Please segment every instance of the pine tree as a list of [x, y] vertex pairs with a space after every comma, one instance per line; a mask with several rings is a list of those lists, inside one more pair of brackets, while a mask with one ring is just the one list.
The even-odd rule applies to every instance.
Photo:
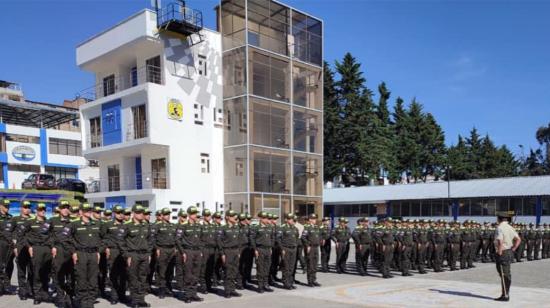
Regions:
[[342, 157], [342, 181], [346, 187], [353, 184], [358, 185], [364, 183], [365, 170], [360, 170], [361, 158], [358, 148], [361, 137], [357, 122], [361, 117], [361, 113], [363, 112], [362, 99], [365, 89], [364, 85], [365, 80], [360, 69], [360, 65], [350, 53], [346, 53], [341, 63], [336, 61], [336, 71], [340, 76], [340, 80], [336, 82], [338, 98], [338, 103], [341, 109], [342, 120], [338, 137], [341, 145], [338, 149], [341, 153]]
[[470, 168], [468, 165], [468, 154], [469, 150], [463, 137], [459, 134], [457, 144], [454, 146], [452, 146], [448, 149], [446, 170], [447, 170], [445, 178], [446, 181], [451, 180], [464, 180], [470, 178]]
[[343, 165], [342, 150], [339, 135], [341, 131], [342, 120], [341, 115], [341, 109], [338, 101], [337, 92], [335, 86], [334, 73], [326, 61], [324, 64], [324, 144], [324, 182], [331, 181], [336, 177], [340, 176], [342, 171]]
[[409, 136], [409, 118], [404, 106], [404, 102], [402, 98], [398, 97], [395, 104], [393, 115], [393, 121], [392, 128], [394, 135], [395, 170], [393, 182], [401, 182], [403, 174], [406, 174], [409, 164], [409, 158], [407, 153], [405, 150], [412, 142]]
[[423, 119], [424, 123], [421, 133], [422, 140], [421, 144], [422, 148], [421, 161], [421, 167], [423, 171], [423, 181], [425, 182], [428, 176], [432, 176], [437, 181], [442, 175], [444, 171], [446, 158], [445, 157], [446, 152], [445, 139], [443, 131], [431, 113], [425, 114]]
[[393, 130], [393, 124], [390, 118], [390, 114], [388, 106], [388, 101], [390, 97], [391, 93], [387, 88], [383, 81], [378, 87], [379, 97], [378, 105], [376, 107], [376, 113], [378, 120], [379, 127], [375, 130], [379, 133], [379, 142], [381, 142], [381, 148], [379, 160], [380, 160], [380, 170], [387, 176], [391, 183], [393, 183], [399, 178], [399, 173], [397, 170], [397, 165], [395, 152], [396, 146], [393, 138], [395, 134]]

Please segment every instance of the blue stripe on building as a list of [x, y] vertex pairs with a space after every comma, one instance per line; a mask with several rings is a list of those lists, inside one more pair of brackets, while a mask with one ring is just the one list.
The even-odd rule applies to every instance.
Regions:
[[[8, 175], [8, 165], [7, 163], [3, 163], [2, 165], [2, 169], [4, 184], [4, 188], [7, 189], [9, 188]], [[2, 153], [5, 154], [7, 153]]]
[[121, 117], [121, 101], [122, 100], [119, 99], [106, 103], [102, 105], [102, 112], [101, 121], [103, 136], [103, 145], [105, 146], [122, 142]]
[[48, 147], [48, 142], [47, 133], [45, 128], [40, 128], [40, 145], [41, 161], [41, 165], [43, 166], [47, 165], [48, 161], [48, 150], [47, 145]]
[[136, 185], [136, 189], [142, 189], [142, 173], [141, 160], [141, 156], [135, 158], [135, 167]]

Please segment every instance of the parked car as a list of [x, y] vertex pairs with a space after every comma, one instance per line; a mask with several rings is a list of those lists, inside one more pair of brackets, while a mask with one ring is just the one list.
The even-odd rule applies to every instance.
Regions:
[[45, 174], [32, 174], [26, 179], [25, 179], [21, 185], [22, 189], [55, 189], [56, 187], [56, 181], [54, 176], [53, 175]]
[[86, 191], [86, 184], [82, 181], [78, 179], [75, 179], [65, 178], [63, 179], [59, 179], [57, 182], [57, 188], [61, 190], [73, 191], [78, 192], [85, 193]]

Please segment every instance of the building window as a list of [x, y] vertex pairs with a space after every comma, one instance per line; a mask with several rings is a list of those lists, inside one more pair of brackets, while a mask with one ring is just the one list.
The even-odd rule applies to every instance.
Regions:
[[165, 158], [161, 158], [159, 159], [152, 159], [151, 162], [152, 172], [153, 188], [158, 189], [165, 189], [167, 188], [166, 165], [166, 160]]
[[119, 165], [110, 165], [112, 166], [108, 166], [108, 190], [111, 191], [119, 191], [120, 189], [120, 174]]
[[62, 155], [75, 156], [82, 156], [81, 145], [81, 141], [55, 138], [49, 138], [49, 153], [52, 154]]
[[220, 108], [214, 108], [216, 107], [212, 108], [213, 112], [213, 118], [214, 126], [219, 127], [223, 127], [223, 110]]
[[142, 200], [138, 201], [135, 201], [136, 204], [139, 204], [146, 208], [149, 208], [149, 201], [147, 200]]
[[5, 138], [6, 138], [6, 141], [13, 142], [28, 143], [39, 144], [40, 142], [40, 138], [35, 136], [31, 136], [14, 134], [7, 134]]
[[194, 104], [194, 108], [195, 112], [194, 116], [195, 124], [202, 125], [203, 125], [204, 117], [204, 106], [199, 104]]
[[202, 55], [198, 55], [198, 70], [199, 74], [203, 76], [207, 76], [207, 65], [206, 56]]
[[251, 84], [252, 87], [251, 92], [255, 95], [285, 102], [289, 102], [290, 93], [289, 92], [290, 86], [289, 65], [287, 61], [255, 51], [252, 51], [250, 59], [250, 71], [252, 83]]
[[157, 56], [146, 60], [146, 77], [147, 82], [159, 84], [162, 84], [161, 65], [160, 56]]
[[99, 167], [99, 163], [98, 160], [88, 160], [88, 166], [91, 167]]
[[201, 172], [207, 174], [205, 173], [210, 173], [210, 161], [209, 154], [201, 153]]
[[101, 121], [100, 117], [90, 118], [90, 147], [92, 148], [99, 147], [102, 145], [101, 138]]
[[103, 78], [103, 95], [104, 97], [115, 93], [115, 75], [113, 74]]
[[321, 66], [322, 62], [322, 26], [321, 22], [311, 17], [307, 16], [293, 10], [292, 15], [292, 34], [294, 41], [294, 56], [300, 60]]
[[145, 104], [141, 105], [132, 107], [133, 123], [133, 128], [128, 132], [133, 135], [133, 139], [139, 139], [148, 137], [147, 125], [147, 121], [146, 108]]

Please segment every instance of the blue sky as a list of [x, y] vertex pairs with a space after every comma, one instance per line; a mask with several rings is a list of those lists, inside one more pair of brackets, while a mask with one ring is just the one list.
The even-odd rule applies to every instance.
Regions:
[[[507, 144], [514, 153], [520, 154], [519, 146], [538, 147], [534, 135], [537, 127], [550, 123], [550, 1], [404, 1], [330, 0], [285, 0], [289, 5], [319, 17], [325, 21], [325, 58], [331, 64], [349, 51], [361, 62], [369, 87], [375, 89], [379, 82], [385, 81], [392, 92], [393, 100], [399, 95], [409, 102], [415, 97], [424, 104], [425, 110], [433, 113], [445, 130], [448, 144], [456, 143], [457, 134], [467, 134], [474, 125], [482, 134], [489, 133], [497, 144]], [[79, 70], [75, 63], [75, 47], [78, 43], [149, 5], [150, 0], [0, 0], [0, 27], [3, 31], [3, 42], [0, 48], [0, 79], [12, 80], [22, 84], [28, 99], [57, 103], [94, 84], [92, 75]], [[219, 1], [203, 0], [188, 0], [188, 5], [204, 11], [206, 25], [213, 28], [215, 24], [213, 8]]]

